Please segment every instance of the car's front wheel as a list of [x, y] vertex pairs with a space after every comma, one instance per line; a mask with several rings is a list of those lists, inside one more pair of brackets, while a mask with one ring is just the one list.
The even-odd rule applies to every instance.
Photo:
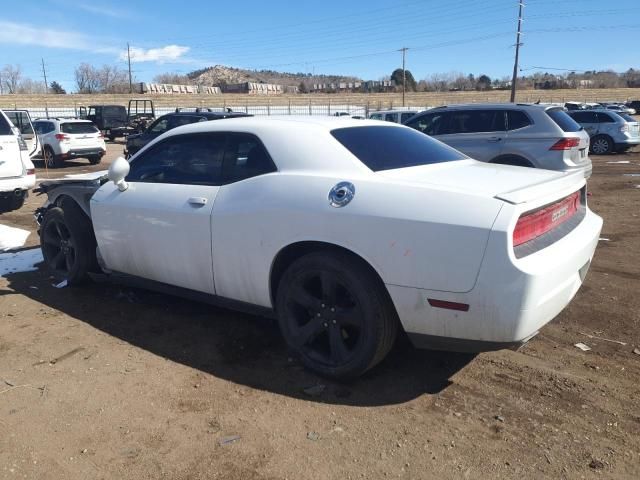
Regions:
[[382, 282], [364, 262], [346, 253], [335, 251], [323, 251], [308, 254], [298, 259], [285, 271], [277, 291], [276, 305], [280, 327], [286, 343], [301, 359], [305, 366], [325, 376], [336, 378], [352, 378], [362, 374], [377, 364], [387, 355], [395, 340], [398, 327], [397, 315]]
[[90, 221], [78, 205], [73, 200], [65, 200], [61, 207], [56, 206], [48, 209], [44, 216], [40, 230], [41, 247], [45, 264], [59, 276], [63, 277], [72, 285], [80, 284], [88, 279], [88, 273], [94, 270], [97, 263], [95, 238], [92, 231]]

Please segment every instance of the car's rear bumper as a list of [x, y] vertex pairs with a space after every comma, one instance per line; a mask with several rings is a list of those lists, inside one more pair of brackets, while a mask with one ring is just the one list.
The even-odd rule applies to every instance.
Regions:
[[[519, 259], [506, 251], [508, 244], [504, 239], [504, 232], [492, 232], [481, 268], [474, 289], [465, 293], [434, 291], [391, 285], [387, 287], [404, 329], [418, 346], [452, 350], [477, 351], [516, 346], [528, 340], [563, 310], [575, 295], [583, 281], [597, 245], [603, 220], [588, 209], [584, 219], [575, 229], [553, 244], [527, 256]], [[455, 310], [430, 306], [429, 299], [468, 305], [468, 311]]]
[[106, 154], [106, 150], [98, 147], [96, 148], [73, 149], [58, 155], [61, 159], [80, 158], [84, 158], [92, 156], [97, 156], [101, 157]]

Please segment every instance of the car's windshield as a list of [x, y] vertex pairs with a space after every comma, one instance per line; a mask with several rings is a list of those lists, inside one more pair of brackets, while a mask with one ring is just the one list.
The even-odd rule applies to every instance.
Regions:
[[91, 123], [87, 122], [69, 122], [65, 123], [61, 123], [60, 128], [61, 132], [65, 133], [74, 134], [83, 134], [98, 133], [99, 131], [96, 126]]
[[346, 148], [364, 164], [373, 171], [387, 170], [459, 160], [467, 158], [464, 154], [414, 129], [382, 125], [341, 128], [332, 130], [331, 134]]

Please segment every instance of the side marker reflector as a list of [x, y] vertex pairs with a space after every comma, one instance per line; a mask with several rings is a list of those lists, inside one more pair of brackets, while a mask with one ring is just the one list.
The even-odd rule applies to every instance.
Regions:
[[433, 307], [453, 310], [460, 311], [465, 311], [465, 312], [469, 310], [469, 305], [467, 304], [460, 303], [441, 300], [435, 299], [428, 299], [428, 303]]

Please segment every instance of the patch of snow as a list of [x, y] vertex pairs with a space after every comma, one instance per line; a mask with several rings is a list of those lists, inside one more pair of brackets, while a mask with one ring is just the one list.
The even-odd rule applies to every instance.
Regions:
[[29, 231], [4, 225], [0, 225], [0, 252], [6, 251], [12, 249], [23, 247], [30, 233]]
[[601, 237], [600, 236], [599, 241], [607, 241], [607, 242], [611, 240], [609, 238]]
[[4, 277], [9, 274], [33, 271], [38, 270], [35, 265], [43, 261], [42, 253], [40, 248], [34, 248], [17, 252], [0, 253], [0, 277]]
[[640, 173], [631, 173], [627, 174], [623, 174], [623, 176], [632, 177], [640, 177]]
[[629, 164], [630, 162], [631, 161], [624, 160], [622, 161], [609, 161], [606, 163], [611, 164]]

